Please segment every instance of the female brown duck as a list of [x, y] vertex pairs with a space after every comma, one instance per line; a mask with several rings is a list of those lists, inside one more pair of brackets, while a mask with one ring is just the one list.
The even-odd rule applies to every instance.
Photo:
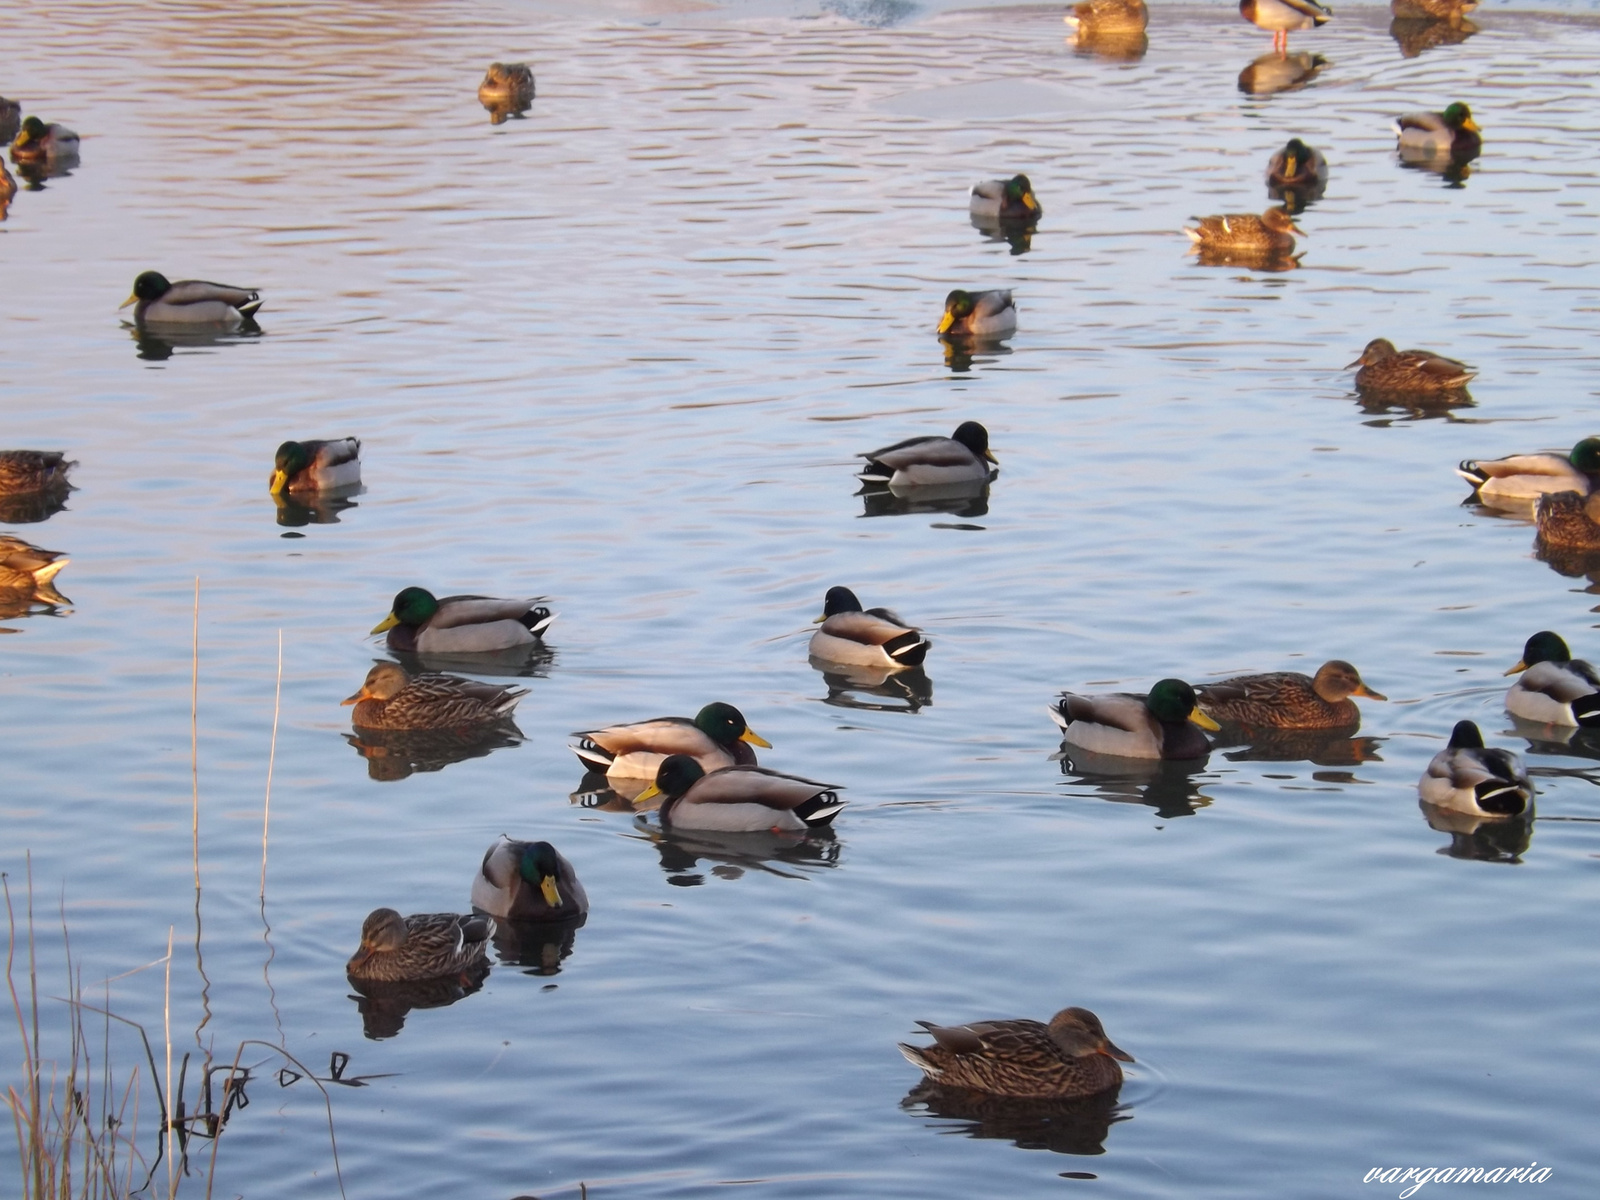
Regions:
[[360, 947], [347, 963], [347, 972], [352, 978], [385, 982], [397, 982], [438, 978], [469, 970], [485, 960], [488, 942], [494, 931], [494, 920], [482, 915], [419, 914], [403, 917], [395, 909], [381, 908], [370, 913], [363, 924]]
[[983, 1021], [947, 1028], [924, 1021], [917, 1022], [934, 1038], [934, 1044], [923, 1048], [899, 1043], [901, 1053], [937, 1084], [1020, 1098], [1070, 1098], [1099, 1094], [1119, 1087], [1123, 1077], [1118, 1061], [1133, 1063], [1134, 1059], [1109, 1041], [1098, 1017], [1087, 1009], [1072, 1006], [1057, 1012], [1048, 1025], [1031, 1019]]
[[1388, 699], [1367, 687], [1354, 666], [1342, 660], [1331, 660], [1320, 667], [1314, 678], [1298, 672], [1278, 672], [1238, 676], [1196, 688], [1200, 708], [1215, 720], [1259, 728], [1306, 730], [1327, 730], [1359, 727], [1361, 712], [1350, 697], [1359, 696], [1381, 701]]
[[1457, 390], [1466, 385], [1478, 373], [1463, 363], [1426, 350], [1399, 351], [1388, 339], [1378, 338], [1369, 342], [1358, 359], [1344, 369], [1359, 367], [1354, 383], [1358, 390], [1390, 393], [1433, 394]]

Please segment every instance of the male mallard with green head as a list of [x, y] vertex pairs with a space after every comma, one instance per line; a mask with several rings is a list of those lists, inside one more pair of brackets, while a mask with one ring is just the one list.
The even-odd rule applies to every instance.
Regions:
[[46, 123], [36, 117], [28, 117], [12, 142], [10, 149], [13, 163], [20, 164], [43, 163], [76, 157], [79, 151], [80, 140], [77, 134], [60, 124]]
[[1455, 101], [1439, 113], [1420, 113], [1404, 115], [1395, 120], [1392, 127], [1397, 137], [1397, 148], [1407, 157], [1425, 158], [1446, 155], [1461, 161], [1474, 157], [1482, 147], [1481, 128], [1474, 122], [1469, 105]]
[[1011, 291], [1002, 289], [974, 292], [956, 288], [947, 295], [943, 312], [936, 331], [941, 337], [974, 337], [1003, 338], [1015, 333], [1017, 326], [1017, 314]]
[[1353, 729], [1360, 725], [1360, 711], [1350, 697], [1359, 696], [1380, 701], [1388, 699], [1365, 685], [1354, 665], [1342, 660], [1330, 660], [1321, 666], [1314, 677], [1296, 672], [1277, 672], [1236, 676], [1195, 688], [1200, 709], [1215, 720], [1261, 729], [1313, 730]]
[[949, 437], [925, 435], [911, 438], [858, 455], [868, 461], [856, 477], [868, 484], [882, 484], [899, 489], [983, 482], [997, 475], [997, 462], [990, 448], [987, 428], [975, 421], [965, 421]]
[[1422, 800], [1437, 807], [1477, 815], [1506, 817], [1523, 815], [1529, 811], [1533, 802], [1534, 790], [1520, 758], [1511, 751], [1485, 747], [1480, 730], [1472, 721], [1464, 720], [1456, 723], [1447, 747], [1434, 756], [1419, 783], [1419, 793]]
[[172, 283], [157, 271], [145, 271], [136, 277], [131, 295], [119, 308], [135, 305], [134, 320], [140, 326], [214, 327], [229, 330], [235, 329], [253, 319], [263, 302], [256, 290], [204, 281], [190, 280]]
[[587, 768], [604, 771], [609, 778], [654, 779], [664, 758], [679, 753], [694, 758], [706, 772], [737, 764], [755, 765], [756, 757], [752, 745], [770, 749], [770, 743], [750, 729], [742, 712], [731, 704], [716, 702], [705, 705], [694, 718], [664, 717], [573, 733], [580, 741], [570, 747]]
[[529, 692], [524, 688], [477, 682], [446, 674], [430, 673], [410, 675], [397, 663], [380, 663], [372, 667], [359, 691], [342, 701], [341, 706], [355, 706], [351, 724], [359, 728], [393, 730], [428, 730], [459, 729], [496, 725], [510, 720], [517, 703]]
[[463, 595], [438, 598], [425, 589], [412, 586], [403, 589], [395, 595], [389, 615], [370, 631], [374, 635], [385, 632], [387, 645], [392, 650], [430, 654], [488, 653], [529, 645], [540, 639], [557, 615], [544, 606], [542, 596], [521, 600], [504, 600], [475, 595]]
[[519, 921], [563, 921], [584, 916], [589, 910], [587, 895], [571, 864], [548, 842], [514, 840], [503, 834], [486, 852], [471, 888], [471, 905], [493, 917]]
[[1327, 164], [1321, 152], [1309, 146], [1298, 138], [1292, 138], [1270, 158], [1266, 176], [1269, 187], [1302, 191], [1310, 191], [1324, 184], [1327, 178]]
[[1033, 223], [1043, 214], [1027, 175], [1019, 174], [1010, 179], [981, 181], [972, 185], [969, 195], [969, 210], [972, 215], [1000, 222]]
[[1480, 499], [1490, 502], [1530, 502], [1542, 495], [1574, 491], [1581, 498], [1589, 495], [1600, 473], [1600, 437], [1588, 437], [1578, 441], [1567, 455], [1548, 452], [1514, 455], [1495, 460], [1463, 460], [1456, 473], [1472, 485]]
[[1355, 381], [1357, 390], [1399, 394], [1448, 393], [1463, 387], [1478, 373], [1461, 362], [1424, 350], [1398, 351], [1388, 339], [1378, 338], [1369, 342], [1358, 358], [1344, 369], [1359, 368]]
[[284, 441], [276, 451], [269, 486], [272, 495], [329, 491], [355, 486], [360, 483], [360, 441], [356, 437], [326, 440]]
[[1120, 693], [1085, 696], [1064, 692], [1048, 712], [1061, 729], [1065, 744], [1100, 755], [1142, 759], [1190, 760], [1207, 756], [1211, 744], [1200, 730], [1218, 730], [1218, 724], [1198, 708], [1195, 689], [1182, 680], [1169, 678], [1158, 681], [1146, 695]]
[[1513, 715], [1530, 721], [1566, 727], [1600, 728], [1600, 671], [1586, 661], [1573, 659], [1567, 644], [1557, 633], [1548, 630], [1538, 632], [1527, 639], [1521, 659], [1505, 675], [1521, 674], [1507, 693], [1504, 707]]
[[398, 982], [430, 979], [466, 972], [486, 961], [488, 943], [494, 929], [493, 919], [483, 915], [419, 914], [403, 917], [395, 909], [381, 908], [373, 911], [363, 923], [360, 947], [347, 963], [347, 974], [356, 979], [382, 982]]
[[676, 753], [662, 761], [653, 784], [635, 799], [636, 806], [661, 797], [660, 820], [663, 826], [723, 833], [769, 832], [802, 833], [809, 829], [830, 824], [846, 803], [837, 794], [839, 787], [748, 765], [733, 766], [706, 773], [694, 758]]
[[1124, 1079], [1119, 1062], [1133, 1062], [1134, 1058], [1110, 1042], [1098, 1017], [1087, 1009], [1071, 1006], [1057, 1013], [1048, 1024], [1029, 1019], [979, 1021], [952, 1027], [917, 1021], [935, 1040], [932, 1046], [920, 1047], [899, 1043], [901, 1053], [938, 1085], [1026, 1099], [1060, 1099], [1093, 1095], [1117, 1089]]
[[823, 614], [815, 621], [821, 626], [811, 637], [808, 655], [819, 660], [852, 665], [881, 667], [897, 670], [922, 664], [931, 644], [917, 629], [906, 624], [892, 612], [884, 608], [864, 609], [854, 593], [846, 587], [834, 586], [826, 592]]

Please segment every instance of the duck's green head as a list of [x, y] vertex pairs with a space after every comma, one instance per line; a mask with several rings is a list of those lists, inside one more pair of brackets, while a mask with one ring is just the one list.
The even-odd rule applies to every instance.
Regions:
[[841, 586], [833, 586], [826, 592], [823, 614], [813, 623], [820, 623], [837, 614], [863, 611], [862, 605], [854, 593], [848, 588]]
[[1535, 633], [1526, 642], [1521, 660], [1505, 672], [1507, 676], [1519, 673], [1541, 662], [1564, 663], [1571, 661], [1570, 648], [1556, 632], [1546, 630]]
[[1034, 194], [1030, 181], [1026, 175], [1020, 173], [1005, 183], [1004, 190], [1005, 200], [1013, 204], [1021, 204], [1029, 214], [1037, 214], [1040, 210], [1040, 206]]
[[158, 300], [170, 290], [172, 285], [161, 273], [154, 271], [144, 271], [136, 277], [130, 297], [118, 307], [125, 308], [141, 300]]
[[741, 741], [765, 748], [771, 748], [771, 744], [750, 730], [742, 713], [734, 706], [720, 702], [713, 702], [703, 707], [694, 719], [694, 725], [719, 745], [727, 746]]
[[1198, 709], [1196, 695], [1192, 687], [1182, 680], [1169, 678], [1159, 681], [1151, 687], [1146, 699], [1146, 707], [1157, 720], [1164, 724], [1176, 724], [1188, 720], [1204, 729], [1215, 731], [1220, 728], [1216, 722]]
[[669, 755], [660, 765], [654, 782], [635, 798], [634, 802], [637, 806], [661, 795], [670, 800], [683, 795], [706, 773], [694, 758], [686, 755]]
[[23, 121], [19, 133], [13, 143], [15, 147], [22, 148], [34, 141], [41, 141], [48, 135], [48, 127], [41, 119], [35, 116], [30, 116]]
[[549, 843], [541, 841], [522, 844], [519, 857], [519, 873], [524, 880], [538, 887], [545, 900], [552, 908], [559, 907], [562, 902], [557, 880], [559, 862], [555, 850]]
[[948, 332], [957, 321], [964, 320], [971, 316], [976, 306], [976, 298], [970, 293], [961, 289], [954, 289], [947, 296], [943, 315], [937, 329], [940, 334]]
[[1452, 129], [1476, 133], [1482, 132], [1473, 120], [1468, 104], [1453, 101], [1441, 114], [1446, 125]]
[[1600, 437], [1588, 437], [1576, 443], [1569, 455], [1569, 462], [1581, 472], [1592, 475], [1600, 472]]
[[1302, 141], [1298, 138], [1292, 138], [1286, 144], [1284, 151], [1285, 158], [1283, 175], [1291, 177], [1296, 174], [1300, 165], [1311, 161], [1313, 156], [1311, 149]]
[[1469, 720], [1463, 720], [1456, 723], [1454, 727], [1448, 744], [1450, 749], [1484, 749], [1484, 744], [1481, 733], [1477, 725]]
[[399, 694], [409, 683], [409, 678], [404, 669], [393, 662], [376, 664], [368, 673], [360, 690], [341, 702], [341, 706], [351, 706], [370, 699], [385, 702]]
[[286, 488], [290, 478], [307, 468], [311, 462], [311, 455], [306, 446], [296, 441], [284, 441], [276, 451], [274, 472], [271, 477], [271, 494], [278, 495]]
[[998, 463], [989, 447], [989, 436], [985, 426], [975, 421], [967, 421], [956, 427], [951, 439], [967, 447], [974, 455], [991, 463]]
[[433, 617], [439, 610], [439, 602], [431, 592], [419, 587], [406, 587], [396, 594], [389, 615], [371, 630], [372, 634], [383, 633], [399, 624], [414, 628], [419, 627]]

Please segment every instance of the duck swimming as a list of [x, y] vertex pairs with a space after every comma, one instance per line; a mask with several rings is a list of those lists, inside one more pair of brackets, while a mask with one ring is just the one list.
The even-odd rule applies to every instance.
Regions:
[[661, 796], [660, 819], [663, 826], [726, 833], [763, 832], [802, 833], [811, 828], [829, 825], [846, 803], [837, 795], [838, 787], [743, 764], [706, 773], [694, 758], [676, 753], [662, 761], [654, 783], [634, 800], [640, 805]]
[[439, 598], [421, 587], [406, 587], [396, 594], [389, 615], [371, 630], [371, 634], [387, 633], [386, 644], [392, 650], [430, 654], [488, 653], [529, 645], [539, 640], [555, 618], [539, 597], [522, 600], [504, 600], [475, 595], [462, 595]]
[[1398, 351], [1388, 339], [1378, 338], [1369, 342], [1358, 359], [1344, 369], [1359, 368], [1355, 380], [1357, 390], [1399, 394], [1416, 394], [1450, 392], [1464, 387], [1478, 373], [1461, 362], [1424, 350]]
[[12, 602], [4, 604], [7, 609], [17, 607], [17, 600], [23, 606], [32, 601], [53, 605], [65, 606], [70, 602], [54, 588], [53, 579], [71, 561], [64, 553], [46, 550], [11, 535], [0, 535], [0, 593], [12, 593]]
[[63, 452], [46, 452], [27, 450], [0, 451], [0, 496], [26, 495], [31, 493], [69, 490], [68, 472], [79, 464], [75, 461], [67, 461]]
[[1305, 234], [1282, 208], [1271, 208], [1258, 217], [1251, 214], [1231, 214], [1190, 218], [1200, 223], [1195, 228], [1184, 227], [1196, 251], [1216, 253], [1228, 252], [1262, 256], [1288, 256], [1295, 247], [1294, 233]]
[[1574, 490], [1539, 496], [1535, 505], [1536, 545], [1541, 551], [1567, 551], [1588, 554], [1600, 552], [1600, 493], [1585, 495]]
[[1065, 25], [1076, 31], [1081, 39], [1128, 37], [1145, 32], [1148, 22], [1148, 11], [1144, 0], [1085, 0], [1073, 7], [1063, 18]]
[[1322, 153], [1312, 148], [1298, 138], [1292, 138], [1284, 147], [1272, 155], [1269, 161], [1266, 176], [1269, 187], [1307, 191], [1326, 183], [1328, 166]]
[[944, 311], [937, 328], [937, 333], [942, 337], [978, 336], [1000, 338], [1014, 333], [1017, 327], [1016, 310], [1010, 289], [971, 292], [956, 288], [947, 295]]
[[1512, 715], [1535, 722], [1560, 726], [1589, 728], [1600, 727], [1600, 673], [1587, 661], [1573, 659], [1565, 641], [1553, 631], [1540, 631], [1527, 639], [1521, 659], [1504, 673], [1521, 675], [1505, 696], [1505, 707]]
[[360, 484], [360, 441], [356, 437], [326, 440], [285, 441], [277, 449], [274, 459], [274, 468], [269, 480], [271, 494], [331, 491]]
[[347, 972], [352, 978], [382, 982], [398, 982], [429, 979], [465, 972], [486, 961], [488, 943], [494, 929], [494, 921], [487, 916], [446, 914], [415, 914], [405, 917], [389, 907], [374, 910], [363, 923], [360, 947], [347, 963]]
[[1034, 1099], [1084, 1097], [1118, 1089], [1124, 1078], [1118, 1062], [1134, 1062], [1132, 1057], [1110, 1042], [1097, 1016], [1085, 1008], [1069, 1007], [1057, 1013], [1048, 1024], [1028, 1019], [980, 1021], [950, 1028], [917, 1021], [935, 1039], [932, 1046], [920, 1047], [899, 1043], [903, 1055], [937, 1084], [1003, 1096]]
[[971, 214], [1004, 222], [1035, 222], [1043, 213], [1027, 176], [1019, 174], [1008, 180], [990, 180], [972, 184], [969, 195], [969, 210]]
[[1199, 708], [1195, 690], [1185, 681], [1168, 678], [1154, 684], [1147, 695], [1121, 693], [1084, 696], [1064, 692], [1048, 712], [1063, 732], [1064, 743], [1100, 755], [1140, 759], [1188, 760], [1206, 757], [1212, 746], [1200, 729], [1216, 731], [1219, 725]]
[[1321, 666], [1314, 677], [1295, 672], [1278, 672], [1236, 676], [1195, 688], [1201, 710], [1216, 720], [1262, 729], [1325, 730], [1352, 728], [1360, 725], [1360, 711], [1350, 697], [1359, 696], [1381, 701], [1388, 698], [1366, 686], [1354, 666], [1342, 660], [1330, 660]]
[[752, 746], [770, 748], [770, 743], [750, 729], [742, 712], [731, 704], [714, 702], [703, 707], [694, 718], [665, 717], [573, 733], [580, 741], [570, 747], [586, 767], [604, 771], [609, 778], [630, 778], [655, 779], [664, 758], [675, 754], [691, 756], [707, 772], [735, 765], [755, 765], [756, 759]]
[[160, 272], [146, 271], [136, 277], [131, 295], [119, 308], [135, 305], [134, 320], [139, 325], [202, 327], [215, 327], [229, 330], [238, 328], [254, 317], [263, 302], [256, 290], [209, 282], [192, 280], [170, 283]]
[[923, 663], [931, 644], [917, 629], [906, 624], [892, 612], [883, 608], [864, 610], [854, 593], [849, 588], [834, 586], [826, 592], [823, 615], [816, 619], [820, 626], [809, 642], [809, 655], [817, 659], [840, 664], [881, 667], [898, 670]]
[[547, 841], [517, 841], [503, 834], [486, 851], [471, 890], [471, 905], [493, 917], [519, 921], [564, 921], [581, 917], [589, 911], [588, 897], [571, 864]]
[[868, 484], [884, 484], [896, 489], [983, 482], [995, 477], [997, 461], [989, 448], [989, 436], [985, 426], [975, 421], [965, 421], [948, 437], [923, 435], [859, 454], [868, 461], [857, 477]]
[[530, 67], [524, 63], [508, 63], [494, 62], [489, 67], [476, 92], [480, 101], [486, 108], [501, 107], [514, 107], [531, 101], [535, 94], [535, 79]]
[[423, 730], [460, 729], [501, 724], [509, 720], [518, 702], [528, 693], [527, 689], [472, 681], [448, 674], [428, 673], [411, 676], [397, 663], [380, 663], [371, 668], [360, 690], [340, 703], [344, 706], [354, 706], [351, 723], [360, 729]]
[[1417, 113], [1398, 117], [1392, 125], [1397, 138], [1397, 146], [1403, 156], [1424, 158], [1446, 155], [1461, 160], [1476, 156], [1481, 148], [1481, 128], [1473, 121], [1469, 105], [1455, 101], [1439, 113]]
[[1530, 810], [1535, 792], [1520, 758], [1512, 752], [1497, 748], [1485, 748], [1480, 731], [1474, 722], [1463, 720], [1455, 725], [1448, 746], [1435, 755], [1418, 784], [1421, 800], [1437, 807], [1470, 814], [1490, 816], [1519, 816]]
[[62, 125], [53, 123], [48, 124], [36, 117], [27, 117], [10, 146], [12, 161], [17, 164], [32, 164], [77, 157], [81, 140], [76, 133]]
[[1600, 437], [1588, 437], [1579, 441], [1567, 455], [1545, 452], [1509, 456], [1495, 460], [1464, 460], [1458, 465], [1457, 474], [1471, 484], [1481, 500], [1489, 501], [1531, 501], [1542, 495], [1563, 492], [1576, 492], [1580, 498], [1588, 496], [1600, 472]]

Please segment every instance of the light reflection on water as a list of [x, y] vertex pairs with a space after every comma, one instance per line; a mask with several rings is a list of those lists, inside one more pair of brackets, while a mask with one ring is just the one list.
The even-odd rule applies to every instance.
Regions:
[[[11, 752], [1, 813], [12, 880], [28, 847], [46, 909], [62, 891], [88, 979], [156, 959], [175, 925], [174, 1030], [198, 1026], [188, 732], [193, 583], [201, 576], [199, 717], [204, 960], [216, 1053], [254, 1036], [385, 1079], [333, 1091], [346, 1179], [375, 1194], [564, 1194], [699, 1195], [714, 1181], [757, 1180], [762, 1195], [1032, 1195], [1085, 1168], [1110, 1195], [1279, 1195], [1344, 1194], [1373, 1164], [1445, 1161], [1554, 1164], [1550, 1195], [1590, 1194], [1594, 859], [1600, 802], [1584, 749], [1534, 734], [1540, 817], [1534, 829], [1469, 829], [1419, 810], [1414, 780], [1458, 717], [1517, 747], [1498, 678], [1532, 630], [1553, 627], [1594, 656], [1592, 581], [1533, 557], [1531, 525], [1464, 506], [1455, 462], [1595, 433], [1594, 23], [1490, 11], [1471, 40], [1404, 58], [1384, 12], [1352, 10], [1295, 45], [1328, 61], [1294, 91], [1240, 92], [1265, 39], [1227, 10], [1157, 8], [1142, 55], [1079, 53], [1053, 10], [941, 13], [842, 4], [821, 20], [630, 11], [599, 18], [496, 5], [27, 4], [14, 20], [33, 31], [0, 89], [84, 135], [81, 165], [12, 201], [3, 235], [6, 445], [69, 450], [79, 490], [28, 539], [70, 553], [71, 613], [7, 618], [0, 709]], [[834, 836], [780, 845], [711, 845], [579, 800], [566, 731], [696, 707], [731, 700], [776, 744], [765, 763], [849, 786]], [[361, 632], [410, 584], [556, 599], [549, 657], [483, 669], [528, 678], [519, 744], [367, 754], [338, 706], [382, 649]], [[1360, 661], [1391, 697], [1341, 746], [1218, 748], [1199, 771], [1065, 762], [1043, 706], [1057, 690], [1310, 665], [1335, 655]], [[916, 1075], [893, 1050], [917, 1018], [1047, 1015], [1068, 1002], [1091, 1006], [1139, 1061], [1094, 1159], [1079, 1159], [1077, 1133], [1005, 1132], [996, 1116], [901, 1108]], [[471, 995], [353, 1000], [342, 969], [370, 909], [459, 910], [484, 847], [500, 833], [551, 838], [580, 869], [595, 909], [570, 943], [506, 949]], [[1305, 213], [1300, 269], [1279, 274], [1197, 264], [1178, 229], [1191, 214], [1262, 211], [1266, 157], [1295, 134], [1328, 154], [1328, 193]], [[937, 635], [923, 688], [827, 678], [805, 656], [817, 595], [836, 582], [864, 589]], [[222, 1147], [220, 1189], [296, 1197], [327, 1175], [319, 1098], [262, 1076]], [[969, 419], [987, 424], [1002, 471], [981, 497], [858, 495], [857, 452]], [[113, 307], [145, 267], [261, 288], [260, 336], [130, 337]], [[1472, 361], [1472, 406], [1371, 409], [1339, 368], [1376, 335]], [[367, 489], [350, 507], [283, 517], [263, 486], [278, 441], [359, 434]], [[1396, 161], [1389, 119], [1464, 97], [1487, 131], [1484, 154], [1455, 182]], [[964, 358], [932, 333], [950, 286], [1014, 287], [1018, 335]], [[1026, 170], [1047, 212], [1023, 251], [968, 221], [967, 186]], [[540, 93], [522, 119], [489, 125], [474, 89], [491, 59], [529, 61]], [[284, 662], [265, 906], [259, 904], [261, 817], [281, 628]], [[139, 975], [113, 990], [118, 1009], [159, 1026], [160, 993]]]

